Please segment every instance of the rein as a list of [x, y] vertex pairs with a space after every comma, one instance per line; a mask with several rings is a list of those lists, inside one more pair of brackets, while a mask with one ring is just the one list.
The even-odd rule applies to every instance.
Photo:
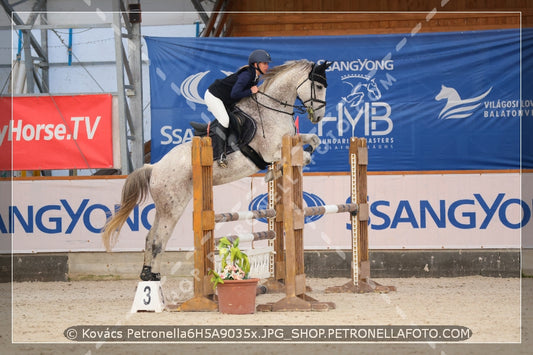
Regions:
[[294, 112], [302, 113], [306, 112], [306, 106], [304, 105], [296, 105], [287, 103], [267, 94], [260, 91], [258, 93], [270, 99], [275, 102], [280, 104], [286, 107], [291, 107], [295, 109], [292, 113], [277, 109], [266, 105], [258, 101], [256, 95], [252, 96], [252, 98], [256, 103], [258, 105], [273, 111], [286, 114], [292, 116], [296, 113]]
[[[259, 102], [256, 95], [251, 96], [252, 100], [257, 104], [258, 108], [261, 106], [265, 108], [276, 112], [294, 116], [295, 112], [302, 113], [307, 112], [309, 116], [314, 115], [314, 111], [323, 107], [326, 105], [326, 101], [317, 99], [316, 94], [315, 81], [318, 81], [326, 86], [327, 86], [325, 76], [319, 75], [316, 71], [316, 67], [314, 64], [313, 67], [307, 78], [298, 85], [296, 89], [297, 93], [300, 87], [309, 80], [311, 81], [311, 96], [308, 100], [304, 101], [297, 95], [298, 100], [303, 103], [300, 105], [290, 104], [258, 90], [258, 93], [279, 104], [285, 107], [290, 107], [294, 109], [292, 113], [269, 106]], [[265, 138], [262, 116], [260, 110], [258, 109], [263, 134], [263, 138]], [[321, 105], [316, 108], [312, 108], [315, 102]], [[307, 106], [307, 102], [311, 102], [311, 105]]]
[[[258, 93], [285, 107], [291, 107], [295, 110], [291, 113], [268, 106], [264, 104], [260, 103], [255, 95], [251, 96], [258, 106], [261, 106], [270, 110], [289, 115], [294, 116], [295, 112], [313, 114], [315, 109], [320, 109], [326, 105], [326, 101], [317, 99], [316, 96], [315, 81], [308, 78], [301, 83], [300, 83], [296, 89], [297, 91], [306, 81], [310, 80], [312, 84], [311, 87], [311, 96], [308, 100], [304, 101], [298, 96], [297, 97], [303, 105], [290, 104], [285, 101], [282, 101], [259, 90]], [[307, 106], [306, 103], [311, 101], [312, 104], [316, 102], [321, 104], [318, 108], [314, 108], [311, 106]]]

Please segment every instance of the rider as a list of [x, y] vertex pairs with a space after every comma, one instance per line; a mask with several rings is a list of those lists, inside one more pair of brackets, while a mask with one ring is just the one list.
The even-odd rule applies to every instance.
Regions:
[[221, 129], [217, 134], [221, 137], [222, 154], [218, 163], [221, 167], [227, 167], [227, 162], [225, 153], [226, 141], [229, 132], [229, 118], [228, 111], [241, 99], [252, 95], [258, 92], [257, 84], [261, 75], [267, 72], [271, 58], [270, 54], [264, 50], [259, 49], [253, 51], [249, 56], [248, 61], [248, 65], [242, 67], [232, 74], [223, 79], [217, 79], [211, 84], [205, 94], [204, 99], [208, 108], [219, 122]]

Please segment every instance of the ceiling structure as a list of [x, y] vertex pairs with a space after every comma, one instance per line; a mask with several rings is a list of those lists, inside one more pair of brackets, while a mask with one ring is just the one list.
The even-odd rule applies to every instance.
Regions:
[[[61, 0], [0, 0], [0, 4], [3, 9], [0, 15], [0, 30], [11, 38], [13, 30], [21, 33], [21, 47], [23, 54], [18, 59], [23, 60], [25, 80], [24, 91], [16, 94], [36, 95], [49, 93], [48, 31], [61, 28], [65, 29], [82, 28], [113, 28], [115, 35], [115, 48], [117, 80], [117, 93], [119, 122], [120, 152], [121, 161], [118, 173], [127, 174], [144, 165], [146, 152], [143, 132], [141, 58], [141, 23], [146, 26], [155, 25], [169, 25], [192, 24], [199, 21], [216, 29], [211, 12], [213, 8], [224, 11], [227, 1], [195, 0], [182, 2], [149, 0], [142, 0], [142, 9], [140, 0], [85, 0], [81, 1]], [[12, 57], [2, 64], [4, 68], [10, 70]], [[14, 70], [9, 74], [14, 77]]]

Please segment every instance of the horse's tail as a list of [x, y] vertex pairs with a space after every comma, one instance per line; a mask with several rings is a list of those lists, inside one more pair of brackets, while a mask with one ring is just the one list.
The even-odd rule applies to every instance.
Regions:
[[127, 178], [123, 187], [121, 201], [120, 209], [116, 212], [114, 216], [109, 218], [105, 224], [102, 236], [102, 240], [107, 251], [110, 251], [112, 247], [116, 244], [120, 230], [126, 221], [129, 215], [136, 205], [144, 201], [148, 193], [149, 183], [152, 171], [152, 165], [145, 165], [131, 173]]

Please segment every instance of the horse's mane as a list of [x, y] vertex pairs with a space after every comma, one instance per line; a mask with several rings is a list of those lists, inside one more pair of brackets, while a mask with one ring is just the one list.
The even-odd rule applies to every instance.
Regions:
[[262, 76], [263, 83], [260, 87], [265, 91], [271, 83], [278, 77], [291, 70], [298, 67], [302, 67], [302, 70], [306, 69], [310, 69], [313, 62], [305, 59], [297, 60], [288, 61], [281, 65], [274, 67]]

